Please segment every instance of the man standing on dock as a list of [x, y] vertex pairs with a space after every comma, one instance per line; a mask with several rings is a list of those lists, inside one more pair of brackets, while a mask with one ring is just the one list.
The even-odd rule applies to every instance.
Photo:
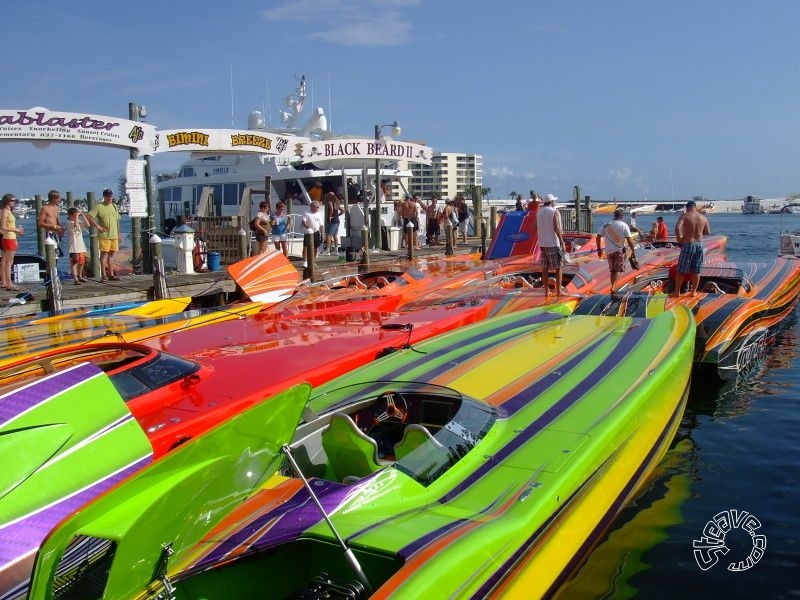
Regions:
[[691, 288], [690, 296], [696, 296], [702, 266], [704, 259], [704, 249], [702, 243], [703, 235], [710, 235], [710, 227], [707, 218], [696, 209], [696, 203], [693, 199], [686, 203], [686, 210], [679, 218], [675, 227], [675, 237], [681, 248], [676, 271], [674, 296], [680, 296], [684, 279], [688, 279]]
[[98, 238], [100, 254], [101, 277], [99, 282], [105, 282], [109, 280], [120, 280], [115, 272], [113, 264], [113, 256], [119, 249], [120, 212], [113, 202], [113, 191], [107, 187], [103, 192], [103, 201], [86, 214], [87, 219], [91, 225], [97, 227], [99, 231]]
[[57, 190], [52, 190], [48, 192], [48, 200], [46, 204], [41, 207], [38, 217], [37, 224], [39, 228], [44, 229], [47, 237], [51, 238], [56, 242], [58, 249], [58, 257], [63, 254], [60, 247], [60, 239], [64, 231], [59, 219], [60, 205], [61, 196]]

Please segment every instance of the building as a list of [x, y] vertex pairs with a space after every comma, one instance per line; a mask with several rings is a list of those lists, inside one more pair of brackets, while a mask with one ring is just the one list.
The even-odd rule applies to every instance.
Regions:
[[437, 194], [443, 197], [452, 198], [459, 194], [469, 195], [472, 187], [482, 187], [482, 155], [446, 152], [434, 153], [431, 165], [411, 164], [412, 175], [409, 188], [412, 193], [418, 193], [427, 200], [432, 194]]

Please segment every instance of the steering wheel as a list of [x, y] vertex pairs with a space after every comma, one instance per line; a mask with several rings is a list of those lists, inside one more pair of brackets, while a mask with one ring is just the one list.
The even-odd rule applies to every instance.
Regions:
[[408, 405], [403, 395], [398, 392], [392, 391], [386, 391], [378, 397], [373, 408], [373, 424], [376, 424], [391, 420], [401, 423], [405, 422], [408, 416]]

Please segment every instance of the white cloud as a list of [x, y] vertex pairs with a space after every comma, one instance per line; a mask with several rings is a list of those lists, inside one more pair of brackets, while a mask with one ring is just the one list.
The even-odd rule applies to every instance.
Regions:
[[514, 177], [514, 173], [510, 168], [503, 166], [505, 167], [493, 167], [488, 169], [490, 175], [494, 177]]
[[532, 172], [528, 172], [523, 175], [524, 178], [528, 180], [532, 180], [536, 179], [536, 174]]
[[308, 38], [339, 45], [372, 47], [401, 45], [410, 41], [411, 23], [402, 14], [402, 9], [420, 4], [421, 0], [296, 0], [262, 11], [263, 18], [271, 21], [286, 21], [320, 23], [326, 24], [325, 28], [305, 33]]
[[614, 170], [609, 173], [609, 177], [616, 180], [618, 182], [625, 183], [629, 181], [633, 175], [633, 171], [629, 167], [623, 166], [619, 168]]

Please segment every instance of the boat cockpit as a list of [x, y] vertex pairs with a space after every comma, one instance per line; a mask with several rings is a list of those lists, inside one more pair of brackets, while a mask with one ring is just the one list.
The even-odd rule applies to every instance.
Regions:
[[[454, 390], [435, 385], [404, 382], [371, 382], [336, 390], [311, 400], [291, 446], [292, 453], [304, 475], [350, 484], [384, 468], [397, 469], [426, 487], [461, 459], [485, 436], [498, 416], [492, 407], [462, 395]], [[325, 413], [319, 416], [311, 408], [327, 404]], [[295, 475], [287, 464], [283, 474]]]
[[[728, 267], [714, 267], [701, 268], [698, 290], [699, 293], [720, 294], [749, 294], [753, 286], [741, 269]], [[675, 267], [670, 268], [654, 270], [636, 278], [626, 291], [661, 292], [669, 294], [674, 291], [675, 281]]]

